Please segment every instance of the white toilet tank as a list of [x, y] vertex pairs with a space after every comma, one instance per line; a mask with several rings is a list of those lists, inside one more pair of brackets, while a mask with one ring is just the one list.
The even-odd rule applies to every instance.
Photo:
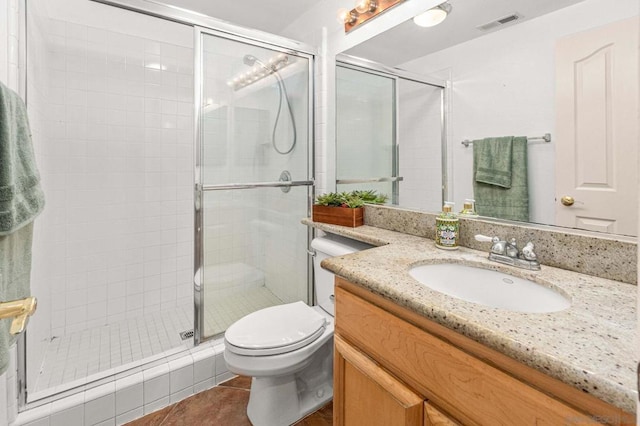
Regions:
[[334, 302], [333, 298], [334, 292], [334, 274], [324, 269], [320, 265], [321, 261], [326, 258], [344, 255], [375, 247], [372, 245], [334, 234], [327, 234], [326, 236], [313, 239], [311, 246], [315, 250], [314, 265], [314, 280], [316, 304], [332, 316], [334, 315]]

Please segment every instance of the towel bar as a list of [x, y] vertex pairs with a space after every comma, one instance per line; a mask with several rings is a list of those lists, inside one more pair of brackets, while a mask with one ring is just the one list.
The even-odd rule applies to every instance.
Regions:
[[[551, 133], [547, 133], [542, 136], [536, 137], [527, 137], [527, 141], [529, 142], [542, 141], [546, 143], [551, 142]], [[466, 147], [469, 147], [469, 145], [473, 144], [473, 141], [466, 139], [460, 143]]]

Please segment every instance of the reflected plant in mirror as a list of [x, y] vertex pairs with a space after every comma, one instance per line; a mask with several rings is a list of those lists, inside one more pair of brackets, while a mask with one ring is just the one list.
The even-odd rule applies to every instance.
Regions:
[[[475, 198], [480, 212], [490, 216], [623, 235], [637, 235], [638, 211], [638, 9], [636, 0], [619, 0], [613, 8], [607, 0], [510, 1], [469, 2], [450, 0], [455, 12], [437, 27], [420, 28], [410, 20], [342, 53], [374, 62], [348, 74], [342, 71], [345, 63], [337, 62], [337, 180], [341, 179], [356, 132], [366, 120], [377, 120], [377, 126], [387, 130], [387, 148], [377, 150], [375, 163], [389, 166], [391, 176], [401, 177], [393, 191], [393, 202], [401, 207], [435, 212], [446, 198], [461, 206], [466, 198]], [[402, 73], [421, 76], [423, 81], [444, 81], [440, 102], [414, 90], [403, 91], [403, 82], [412, 80]], [[373, 77], [389, 83], [385, 98], [370, 99], [365, 108], [352, 106], [356, 99], [372, 98]], [[515, 218], [501, 212], [499, 203], [511, 210], [514, 203], [527, 210]], [[349, 60], [345, 55], [337, 57], [348, 64]], [[550, 133], [550, 141], [538, 138]], [[381, 117], [380, 111], [391, 111]]]

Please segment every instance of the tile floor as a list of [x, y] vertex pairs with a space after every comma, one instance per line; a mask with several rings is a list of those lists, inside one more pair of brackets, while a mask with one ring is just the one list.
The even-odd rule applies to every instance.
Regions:
[[[176, 426], [180, 425], [199, 426], [252, 426], [245, 412], [249, 399], [250, 377], [239, 376], [213, 388], [190, 397], [163, 409], [128, 423], [127, 426]], [[330, 403], [296, 423], [295, 426], [332, 426], [332, 403]]]

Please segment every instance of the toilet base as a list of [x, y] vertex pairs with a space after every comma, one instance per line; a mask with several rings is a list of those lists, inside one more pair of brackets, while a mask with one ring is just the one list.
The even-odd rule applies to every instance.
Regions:
[[309, 366], [297, 373], [270, 377], [253, 377], [247, 410], [247, 414], [253, 426], [279, 426], [292, 424], [321, 407], [333, 398], [333, 378], [332, 339], [314, 354], [314, 359]]

